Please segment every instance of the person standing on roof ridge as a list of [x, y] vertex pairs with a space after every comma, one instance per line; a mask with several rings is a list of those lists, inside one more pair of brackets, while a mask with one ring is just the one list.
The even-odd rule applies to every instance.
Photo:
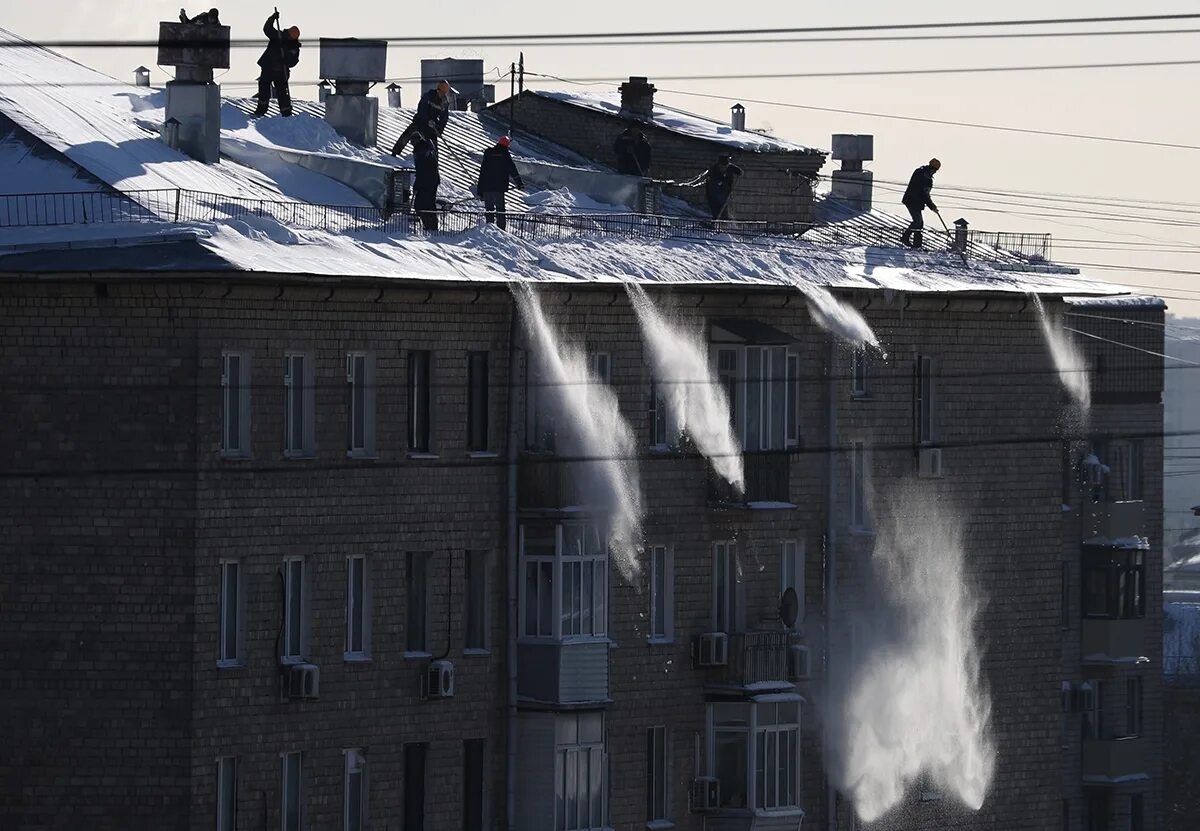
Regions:
[[299, 28], [294, 26], [282, 31], [278, 25], [280, 13], [276, 10], [264, 23], [263, 31], [269, 42], [257, 62], [261, 69], [258, 93], [258, 104], [253, 117], [261, 117], [267, 114], [273, 86], [279, 106], [280, 115], [285, 117], [292, 116], [292, 105], [289, 86], [290, 72], [299, 62], [301, 45]]
[[447, 80], [443, 79], [423, 95], [418, 105], [416, 114], [410, 124], [401, 135], [391, 151], [394, 156], [402, 155], [407, 145], [414, 135], [420, 133], [432, 141], [439, 141], [447, 124], [450, 105], [449, 97], [454, 91]]
[[617, 162], [617, 170], [619, 174], [646, 177], [650, 175], [652, 156], [652, 148], [640, 124], [636, 122], [630, 122], [614, 141], [613, 147]]
[[512, 184], [518, 189], [523, 189], [524, 185], [510, 151], [510, 138], [505, 135], [500, 137], [496, 144], [484, 151], [477, 183], [477, 193], [484, 202], [486, 222], [496, 224], [501, 230], [506, 229], [506, 193]]
[[423, 227], [427, 231], [438, 231], [437, 195], [440, 184], [440, 176], [437, 144], [422, 131], [418, 131], [413, 138], [413, 156], [415, 171], [413, 186], [413, 209], [420, 219]]
[[942, 167], [938, 158], [932, 158], [929, 163], [916, 169], [913, 173], [901, 201], [909, 211], [913, 221], [902, 234], [901, 240], [904, 245], [913, 248], [921, 248], [923, 243], [923, 229], [924, 225], [922, 213], [926, 206], [935, 213], [940, 215], [939, 210], [931, 198], [934, 174]]
[[705, 183], [707, 201], [714, 220], [733, 218], [729, 214], [729, 204], [736, 179], [743, 174], [743, 170], [737, 165], [732, 163], [732, 157], [727, 154], [721, 154], [714, 165], [707, 170]]

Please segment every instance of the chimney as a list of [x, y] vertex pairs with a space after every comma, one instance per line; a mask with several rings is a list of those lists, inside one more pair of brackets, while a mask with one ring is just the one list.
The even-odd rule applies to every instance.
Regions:
[[426, 91], [435, 86], [440, 80], [445, 80], [451, 85], [450, 104], [451, 109], [457, 111], [470, 110], [476, 102], [483, 100], [485, 95], [484, 74], [484, 67], [482, 59], [459, 59], [450, 57], [441, 59], [421, 59], [421, 91]]
[[367, 94], [373, 84], [382, 81], [386, 76], [387, 41], [378, 40], [320, 38], [320, 77], [334, 80], [335, 91], [325, 99], [325, 120], [339, 133], [351, 141], [365, 147], [377, 145], [378, 116], [379, 100]]
[[388, 106], [391, 108], [402, 108], [402, 86], [396, 83], [390, 83], [386, 89], [388, 97]]
[[873, 173], [863, 170], [863, 162], [873, 160], [873, 135], [833, 134], [832, 139], [832, 158], [842, 162], [842, 168], [832, 172], [832, 195], [843, 200], [856, 211], [863, 212], [871, 211], [872, 205], [872, 195]]
[[743, 131], [746, 129], [745, 124], [745, 107], [739, 103], [735, 103], [731, 109], [731, 129], [739, 131]]
[[[220, 86], [213, 82], [213, 69], [229, 69], [230, 27], [218, 25], [164, 22], [160, 25], [157, 62], [158, 66], [173, 66], [176, 70], [174, 80], [166, 84], [166, 104], [164, 134], [178, 130], [177, 148], [198, 161], [210, 164], [220, 162]], [[172, 120], [178, 123], [178, 127], [170, 126]]]
[[966, 252], [968, 244], [968, 232], [969, 222], [964, 218], [960, 218], [953, 223], [955, 227], [954, 234], [954, 249], [960, 252]]
[[629, 80], [618, 87], [621, 95], [621, 116], [642, 121], [653, 121], [654, 94], [657, 88], [648, 82], [648, 78], [643, 76], [630, 76]]
[[180, 122], [174, 118], [169, 118], [164, 123], [161, 132], [161, 138], [164, 144], [175, 150], [180, 150]]
[[323, 79], [319, 83], [317, 88], [318, 92], [318, 103], [325, 103], [333, 91], [333, 87], [328, 80]]
[[144, 66], [140, 66], [134, 70], [135, 78], [135, 86], [140, 87], [150, 87], [150, 70]]

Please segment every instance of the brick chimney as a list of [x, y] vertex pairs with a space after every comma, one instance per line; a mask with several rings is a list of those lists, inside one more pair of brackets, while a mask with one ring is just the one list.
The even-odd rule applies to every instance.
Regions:
[[652, 121], [654, 98], [656, 87], [649, 83], [647, 77], [641, 76], [630, 76], [629, 80], [618, 88], [621, 94], [621, 115], [627, 117], [645, 121]]

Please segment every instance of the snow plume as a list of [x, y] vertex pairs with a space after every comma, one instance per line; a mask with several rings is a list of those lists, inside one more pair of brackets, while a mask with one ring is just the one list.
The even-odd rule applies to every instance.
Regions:
[[925, 780], [973, 810], [981, 808], [993, 774], [995, 751], [990, 734], [990, 699], [980, 682], [979, 652], [973, 633], [978, 608], [964, 574], [963, 530], [960, 521], [948, 513], [944, 500], [913, 482], [900, 486], [880, 518], [873, 556], [873, 596], [867, 595], [858, 609], [846, 614], [858, 636], [851, 657], [832, 678], [829, 719], [831, 767], [839, 788], [850, 796], [860, 819], [870, 822], [897, 808], [908, 788]]
[[539, 298], [529, 286], [515, 282], [512, 289], [544, 373], [545, 389], [552, 391], [557, 423], [569, 427], [556, 436], [559, 454], [586, 460], [569, 465], [579, 482], [586, 503], [606, 510], [609, 546], [621, 574], [629, 581], [639, 572], [638, 558], [642, 545], [642, 524], [645, 513], [637, 466], [638, 447], [632, 430], [621, 414], [616, 394], [591, 373], [586, 354], [581, 350], [560, 344], [557, 334], [545, 318]]
[[1076, 402], [1082, 412], [1086, 413], [1090, 408], [1090, 391], [1087, 362], [1079, 349], [1062, 329], [1057, 321], [1050, 318], [1038, 296], [1034, 293], [1032, 297], [1037, 310], [1042, 331], [1045, 341], [1062, 384]]
[[802, 292], [806, 297], [810, 314], [815, 323], [823, 329], [839, 336], [854, 346], [871, 346], [882, 352], [875, 334], [860, 312], [847, 303], [834, 297], [828, 289], [800, 279], [793, 278], [788, 281]]
[[689, 330], [680, 322], [668, 320], [638, 284], [627, 281], [626, 289], [638, 318], [650, 356], [656, 388], [667, 402], [672, 431], [685, 431], [697, 448], [710, 462], [714, 470], [739, 492], [744, 492], [744, 470], [741, 449], [733, 433], [730, 406], [725, 392], [712, 370], [706, 346], [700, 334]]

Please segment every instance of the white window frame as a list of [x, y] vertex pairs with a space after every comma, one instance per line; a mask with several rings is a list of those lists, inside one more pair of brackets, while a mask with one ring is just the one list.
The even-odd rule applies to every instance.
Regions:
[[[284, 386], [285, 390], [284, 423], [285, 458], [312, 458], [315, 454], [315, 370], [312, 352], [288, 351], [285, 356]], [[297, 435], [295, 420], [297, 406], [300, 412], [300, 428]]]
[[[752, 721], [752, 734], [754, 738], [752, 745], [753, 762], [749, 777], [753, 781], [755, 810], [762, 813], [793, 812], [800, 808], [800, 742], [801, 702], [797, 701], [756, 703], [753, 708]], [[771, 736], [775, 737], [775, 761], [776, 799], [774, 804], [759, 804], [759, 782], [757, 762], [760, 749], [766, 754], [766, 743]], [[792, 767], [791, 774], [792, 802], [782, 802], [779, 798], [779, 788], [786, 785], [781, 764], [785, 757], [785, 751], [781, 742], [785, 734], [794, 742], [794, 750], [789, 761]], [[796, 718], [794, 722], [768, 724], [760, 722], [765, 708], [775, 708], [777, 720], [780, 707], [785, 704], [795, 705]], [[763, 803], [769, 801], [764, 793]]]
[[[799, 371], [801, 360], [799, 350], [787, 345], [770, 345], [710, 343], [710, 359], [718, 380], [730, 398], [735, 434], [747, 452], [780, 451], [798, 447], [800, 442], [800, 384]], [[736, 370], [721, 366], [722, 356], [735, 355]], [[750, 405], [757, 397], [757, 424], [752, 423]], [[758, 380], [749, 378], [751, 364], [758, 361]]]
[[869, 396], [869, 373], [868, 354], [865, 346], [857, 346], [852, 349], [851, 358], [851, 395], [855, 398], [864, 398]]
[[915, 406], [918, 420], [916, 435], [919, 445], [924, 446], [935, 444], [938, 439], [936, 400], [936, 390], [934, 381], [935, 361], [932, 356], [919, 353], [916, 357], [917, 370]]
[[[794, 815], [803, 813], [802, 774], [801, 770], [803, 701], [797, 696], [786, 701], [751, 702], [724, 702], [720, 704], [708, 704], [706, 708], [707, 774], [715, 777], [717, 772], [716, 737], [718, 730], [745, 736], [744, 745], [746, 755], [743, 762], [746, 773], [746, 804], [742, 807], [759, 815]], [[784, 732], [795, 732], [795, 756], [792, 760], [793, 766], [795, 804], [764, 807], [758, 804], [758, 777], [757, 758], [759, 744], [768, 732], [778, 734]], [[796, 708], [796, 722], [784, 724], [759, 724], [759, 707], [777, 707], [781, 704], [794, 704]], [[745, 728], [716, 728], [714, 716], [716, 706], [746, 708]]]
[[[284, 585], [284, 617], [283, 636], [281, 642], [281, 662], [285, 664], [304, 663], [309, 647], [310, 604], [309, 575], [305, 558], [299, 556], [286, 558], [283, 565]], [[297, 585], [295, 578], [297, 568], [299, 572], [299, 597], [296, 597]], [[292, 620], [298, 613], [298, 621]]]
[[[520, 639], [538, 641], [557, 640], [560, 636], [560, 620], [557, 568], [558, 554], [562, 546], [562, 526], [557, 524], [554, 529], [554, 553], [528, 554], [526, 547], [526, 525], [522, 524], [519, 530], [519, 541], [521, 569], [519, 582], [520, 608]], [[531, 567], [537, 572], [534, 584], [537, 588], [537, 597], [529, 597], [528, 577]], [[537, 631], [530, 632], [528, 626], [530, 604], [533, 604]], [[548, 592], [550, 600], [548, 609], [542, 597], [542, 591]], [[544, 586], [543, 579], [548, 570], [550, 581], [549, 587]]]
[[737, 552], [737, 543], [732, 541], [718, 541], [713, 544], [712, 555], [712, 590], [711, 619], [713, 631], [731, 633], [739, 632], [741, 628], [741, 617], [743, 606], [741, 595], [742, 589], [741, 573]]
[[[372, 611], [370, 561], [365, 554], [353, 554], [346, 557], [345, 609], [346, 619], [344, 650], [344, 661], [369, 661], [371, 657], [371, 628]], [[361, 591], [356, 593], [354, 575], [356, 563], [361, 565]], [[360, 632], [360, 643], [354, 644], [354, 631], [356, 621]]]
[[[673, 546], [665, 544], [655, 544], [648, 547], [650, 564], [649, 573], [650, 578], [649, 605], [649, 633], [648, 640], [653, 643], [672, 643], [674, 639], [674, 577]], [[658, 611], [662, 609], [663, 625], [660, 632], [657, 622]]]
[[599, 351], [591, 354], [590, 359], [590, 368], [592, 376], [604, 386], [610, 386], [612, 382], [612, 364], [611, 353], [604, 351]]
[[871, 470], [871, 454], [866, 441], [860, 438], [854, 438], [849, 441], [848, 526], [852, 532], [869, 533], [872, 527], [869, 494]]
[[[431, 596], [432, 572], [434, 561], [431, 553], [426, 551], [406, 551], [405, 566], [405, 596], [406, 600], [405, 617], [405, 657], [427, 657], [432, 654], [430, 650]], [[411, 608], [413, 593], [412, 576], [418, 560], [422, 563], [420, 570], [423, 612], [422, 629], [422, 644], [414, 644], [410, 639], [411, 633], [409, 624], [413, 616]]]
[[[351, 458], [367, 459], [376, 458], [376, 365], [374, 353], [364, 351], [352, 351], [347, 354], [346, 376], [348, 391], [348, 430], [347, 455]], [[362, 410], [362, 436], [356, 435], [360, 406]]]
[[791, 540], [783, 540], [780, 544], [780, 595], [790, 587], [795, 591], [798, 604], [797, 622], [802, 622], [805, 617], [805, 547], [803, 541]]
[[[604, 738], [605, 721], [603, 712], [588, 711], [572, 713], [560, 713], [555, 716], [555, 780], [554, 828], [558, 831], [603, 831], [607, 828], [608, 796], [608, 762]], [[579, 822], [579, 796], [586, 793], [588, 823]], [[593, 725], [599, 720], [599, 730], [586, 740], [582, 735], [584, 720]], [[583, 761], [587, 762], [588, 780], [585, 788], [581, 790], [578, 773]], [[576, 785], [574, 792], [576, 799], [574, 819], [568, 818], [570, 789], [572, 783]], [[576, 737], [573, 741], [568, 736], [573, 732]], [[598, 811], [593, 803], [599, 799]], [[598, 780], [593, 774], [597, 769], [599, 773]]]
[[[608, 642], [608, 556], [607, 545], [595, 523], [577, 520], [556, 524], [554, 533], [555, 554], [526, 554], [526, 525], [520, 528], [519, 537], [521, 573], [519, 598], [521, 621], [519, 639], [523, 641], [584, 642]], [[550, 567], [551, 620], [548, 628], [542, 618], [545, 608], [541, 603], [542, 578], [548, 563]], [[537, 633], [530, 634], [527, 627], [527, 616], [530, 602], [537, 603]], [[537, 570], [538, 598], [529, 599], [528, 578], [531, 566]], [[590, 538], [594, 544], [589, 553], [584, 553], [580, 544], [572, 551], [572, 542], [582, 543]], [[586, 576], [591, 574], [589, 601], [585, 603], [583, 590], [590, 586]], [[573, 601], [577, 594], [580, 599], [577, 610]]]
[[[365, 831], [369, 828], [368, 807], [368, 770], [367, 759], [361, 748], [344, 749], [343, 831]], [[352, 781], [354, 776], [358, 776], [358, 798], [359, 820], [358, 825], [352, 825], [350, 812], [353, 796]]]
[[[238, 762], [237, 757], [229, 756], [216, 758], [216, 831], [236, 831], [237, 824], [238, 776], [237, 777]], [[232, 823], [226, 822], [226, 813], [231, 810]]]
[[674, 415], [667, 396], [662, 394], [658, 383], [652, 379], [650, 388], [648, 417], [650, 428], [650, 449], [659, 452], [666, 452], [674, 450], [679, 446], [682, 432]]
[[294, 827], [298, 831], [303, 831], [305, 824], [304, 820], [303, 755], [302, 751], [294, 751], [281, 754], [281, 784], [280, 825], [281, 831], [292, 831], [288, 824], [287, 807], [290, 793], [289, 786], [290, 774], [293, 764], [295, 767], [297, 821]]
[[[245, 611], [244, 589], [245, 583], [241, 562], [235, 559], [223, 559], [219, 561], [218, 614], [218, 654], [217, 665], [221, 668], [237, 668], [245, 665], [245, 627], [244, 623]], [[234, 655], [227, 652], [227, 604], [230, 600], [227, 593], [230, 577], [229, 572], [231, 568], [235, 571], [233, 577], [234, 599], [233, 619], [235, 630], [233, 634]]]
[[[648, 747], [647, 770], [648, 796], [647, 826], [651, 828], [670, 828], [671, 803], [670, 799], [671, 793], [670, 784], [672, 776], [669, 732], [666, 725], [653, 725], [648, 730], [647, 741]], [[662, 773], [661, 780], [656, 774], [657, 763], [661, 763]], [[656, 815], [655, 807], [660, 801], [662, 806], [661, 815]]]
[[[491, 653], [491, 634], [490, 630], [491, 614], [491, 585], [492, 551], [482, 550], [469, 550], [465, 553], [464, 594], [464, 655], [485, 655]], [[470, 646], [469, 641], [472, 619], [478, 619], [482, 627], [482, 643]], [[482, 582], [481, 603], [473, 603], [471, 587], [475, 579]]]
[[[250, 352], [242, 350], [227, 350], [222, 352], [221, 386], [222, 390], [221, 456], [228, 459], [250, 459], [251, 425], [252, 357]], [[235, 410], [237, 414], [236, 438], [231, 429], [232, 414]]]

